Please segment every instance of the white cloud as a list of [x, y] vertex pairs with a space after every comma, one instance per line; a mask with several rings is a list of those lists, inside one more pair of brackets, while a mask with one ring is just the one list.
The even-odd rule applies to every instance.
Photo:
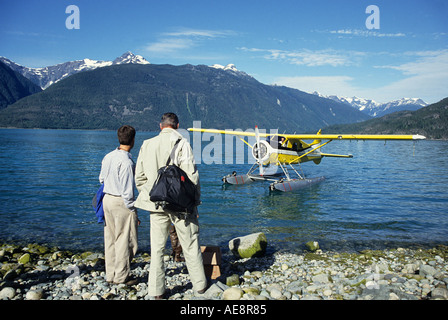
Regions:
[[310, 66], [310, 67], [319, 66], [329, 65], [334, 67], [338, 66], [342, 66], [351, 64], [351, 62], [346, 56], [335, 53], [327, 50], [321, 51], [314, 51], [307, 50], [288, 52], [276, 50], [271, 50], [268, 59], [279, 60], [284, 60], [292, 64]]
[[330, 30], [329, 33], [331, 34], [335, 34], [343, 36], [351, 36], [372, 37], [403, 37], [407, 36], [405, 34], [400, 32], [396, 33], [383, 33], [376, 31], [369, 30], [351, 29], [341, 29], [339, 30]]
[[368, 30], [350, 29], [340, 29], [342, 30], [330, 31], [330, 33], [337, 34], [341, 34], [358, 36], [369, 37], [405, 37], [405, 33], [383, 33], [375, 31]]
[[448, 75], [448, 50], [438, 50], [434, 51], [430, 51], [408, 52], [404, 53], [409, 56], [415, 56], [417, 60], [412, 62], [407, 63], [396, 66], [380, 66], [376, 68], [388, 68], [397, 70], [401, 72], [406, 75], [415, 75], [419, 76], [426, 75], [430, 76], [433, 75]]
[[203, 41], [219, 37], [225, 37], [237, 34], [230, 30], [213, 30], [195, 29], [181, 28], [176, 31], [163, 33], [162, 33], [160, 38], [156, 41], [145, 46], [146, 51], [153, 54], [171, 54], [183, 50], [189, 49], [200, 45]]
[[198, 29], [182, 28], [177, 31], [164, 33], [164, 35], [168, 36], [179, 37], [199, 37], [208, 38], [223, 37], [237, 34], [233, 31], [229, 30], [210, 30]]
[[156, 42], [150, 44], [145, 47], [145, 50], [151, 53], [171, 53], [176, 51], [190, 48], [194, 46], [194, 42], [190, 39], [173, 38], [170, 38], [166, 39], [162, 39]]
[[342, 52], [330, 49], [313, 51], [308, 49], [290, 51], [273, 49], [265, 49], [240, 47], [240, 50], [251, 52], [265, 52], [264, 58], [270, 60], [284, 61], [291, 64], [309, 66], [307, 67], [329, 66], [335, 67], [355, 65], [358, 61], [358, 58], [365, 54], [361, 52], [349, 51]]

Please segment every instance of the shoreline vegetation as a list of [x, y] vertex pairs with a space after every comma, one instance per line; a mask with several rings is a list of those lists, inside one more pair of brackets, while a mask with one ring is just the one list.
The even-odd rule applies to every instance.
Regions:
[[[278, 251], [259, 257], [241, 259], [233, 256], [230, 252], [223, 254], [220, 269], [222, 274], [219, 278], [210, 281], [210, 286], [204, 294], [197, 294], [192, 289], [185, 263], [173, 261], [169, 255], [165, 255], [166, 279], [166, 299], [171, 300], [375, 300], [448, 300], [448, 245], [438, 245], [427, 249], [403, 248], [376, 250], [364, 250], [355, 253], [328, 251], [317, 249], [304, 250], [302, 254]], [[104, 254], [102, 252], [82, 251], [77, 252], [35, 244], [24, 245], [0, 243], [0, 300], [150, 300], [147, 291], [148, 272], [151, 259], [149, 253], [139, 252], [131, 263], [131, 274], [138, 280], [136, 285], [114, 284], [107, 283], [105, 279]]]

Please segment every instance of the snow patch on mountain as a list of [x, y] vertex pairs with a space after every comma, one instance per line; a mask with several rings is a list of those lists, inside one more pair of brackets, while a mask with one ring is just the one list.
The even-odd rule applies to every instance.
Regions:
[[225, 66], [219, 64], [215, 64], [211, 66], [212, 68], [226, 70], [226, 71], [231, 70], [229, 71], [237, 72], [239, 71], [235, 66], [234, 64], [229, 64]]
[[145, 58], [139, 55], [136, 55], [129, 51], [128, 51], [121, 56], [115, 59], [112, 64], [114, 65], [117, 64], [150, 64]]
[[218, 69], [226, 71], [229, 71], [238, 76], [249, 77], [251, 78], [251, 76], [246, 73], [242, 71], [238, 70], [234, 64], [228, 64], [225, 66], [219, 64], [215, 64], [210, 66], [211, 68]]

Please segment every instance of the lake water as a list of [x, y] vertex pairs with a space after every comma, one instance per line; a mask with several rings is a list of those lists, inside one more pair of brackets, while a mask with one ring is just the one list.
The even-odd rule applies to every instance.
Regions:
[[[261, 231], [266, 234], [271, 249], [301, 250], [305, 242], [312, 240], [318, 241], [323, 249], [354, 250], [402, 246], [429, 246], [448, 243], [448, 141], [442, 141], [351, 141], [334, 141], [323, 148], [325, 153], [354, 154], [353, 159], [324, 158], [319, 166], [311, 162], [301, 165], [307, 177], [325, 176], [327, 180], [317, 185], [291, 193], [273, 193], [268, 190], [269, 183], [263, 182], [237, 187], [222, 187], [221, 177], [235, 170], [239, 173], [245, 173], [251, 164], [209, 164], [216, 154], [208, 155], [207, 141], [201, 144], [206, 154], [195, 147], [196, 156], [200, 156], [199, 170], [201, 179], [203, 204], [199, 207], [201, 243], [226, 248], [229, 240], [235, 237]], [[90, 201], [99, 185], [98, 178], [102, 157], [117, 146], [116, 131], [0, 129], [2, 140], [0, 148], [0, 241], [24, 243], [34, 242], [58, 246], [65, 249], [103, 250], [103, 226], [97, 223]], [[149, 251], [149, 213], [141, 210], [139, 216], [142, 223], [139, 229], [139, 245], [141, 250]], [[135, 146], [131, 153], [136, 161], [140, 146], [144, 140], [158, 133], [138, 132]]]

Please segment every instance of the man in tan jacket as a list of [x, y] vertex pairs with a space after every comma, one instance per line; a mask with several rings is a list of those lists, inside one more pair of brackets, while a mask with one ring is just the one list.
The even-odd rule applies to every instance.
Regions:
[[191, 214], [186, 220], [181, 218], [173, 212], [165, 211], [160, 207], [156, 208], [155, 204], [151, 202], [149, 194], [157, 178], [158, 170], [165, 165], [177, 140], [181, 138], [172, 161], [183, 170], [197, 187], [197, 196], [199, 200], [200, 192], [199, 175], [195, 165], [193, 153], [190, 144], [177, 130], [179, 126], [178, 117], [172, 113], [165, 113], [160, 124], [161, 133], [157, 136], [144, 141], [137, 159], [135, 175], [135, 183], [139, 193], [138, 197], [135, 203], [136, 207], [150, 212], [150, 233], [151, 255], [148, 289], [148, 294], [156, 299], [162, 299], [165, 291], [165, 270], [163, 258], [163, 254], [171, 224], [175, 226], [185, 259], [187, 267], [194, 290], [199, 293], [203, 293], [207, 285], [199, 243], [199, 228], [197, 214]]

